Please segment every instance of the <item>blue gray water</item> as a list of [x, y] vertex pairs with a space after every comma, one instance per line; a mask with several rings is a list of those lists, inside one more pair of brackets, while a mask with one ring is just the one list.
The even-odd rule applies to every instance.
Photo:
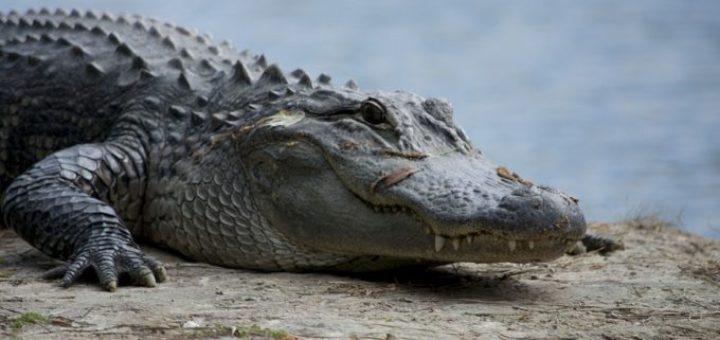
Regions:
[[339, 81], [354, 77], [362, 87], [390, 90], [405, 89], [425, 95], [446, 97], [454, 103], [457, 122], [489, 157], [535, 182], [557, 187], [580, 198], [589, 220], [615, 220], [653, 212], [679, 223], [690, 231], [720, 238], [720, 28], [720, 2], [716, 1], [383, 1], [65, 1], [2, 0], [0, 10], [45, 6], [93, 8], [154, 16], [212, 33], [217, 40], [227, 39], [238, 47], [262, 53], [288, 71], [300, 65], [315, 74], [326, 71]]

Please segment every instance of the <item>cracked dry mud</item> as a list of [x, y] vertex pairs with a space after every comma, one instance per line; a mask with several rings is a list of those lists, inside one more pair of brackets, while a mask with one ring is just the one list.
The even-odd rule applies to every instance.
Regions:
[[[91, 278], [69, 289], [61, 289], [54, 283], [39, 279], [40, 274], [54, 263], [21, 240], [10, 230], [0, 230], [0, 336], [33, 339], [54, 337], [59, 338], [204, 338], [246, 336], [253, 338], [412, 339], [508, 339], [531, 338], [672, 339], [690, 338], [705, 339], [720, 338], [720, 242], [681, 232], [652, 219], [645, 219], [622, 224], [593, 224], [591, 230], [624, 240], [627, 249], [604, 256], [593, 253], [563, 257], [551, 263], [533, 264], [462, 264], [427, 270], [406, 271], [362, 276], [342, 276], [325, 274], [267, 273], [228, 269], [184, 260], [166, 252], [145, 246], [146, 251], [166, 262], [170, 281], [155, 288], [122, 287], [115, 293], [103, 292]], [[18, 321], [38, 314], [39, 321], [25, 323]]]

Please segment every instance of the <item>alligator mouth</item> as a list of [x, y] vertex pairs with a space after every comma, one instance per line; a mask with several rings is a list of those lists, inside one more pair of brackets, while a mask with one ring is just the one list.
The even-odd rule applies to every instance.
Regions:
[[[370, 223], [363, 229], [388, 234], [386, 242], [369, 241], [365, 250], [383, 255], [418, 258], [437, 261], [462, 262], [524, 262], [552, 260], [560, 256], [582, 238], [586, 229], [584, 218], [577, 204], [556, 190], [499, 176], [494, 165], [479, 154], [469, 155], [452, 153], [413, 161], [389, 157], [378, 160], [373, 156], [330, 162], [337, 177], [351, 195], [378, 218], [355, 216], [350, 223]], [[359, 240], [366, 235], [356, 235]]]
[[581, 237], [564, 237], [549, 235], [544, 235], [534, 238], [515, 238], [492, 230], [484, 229], [453, 236], [436, 231], [424, 220], [422, 216], [409, 207], [401, 205], [378, 205], [368, 201], [356, 194], [354, 195], [369, 208], [373, 210], [377, 213], [386, 214], [402, 214], [414, 219], [422, 226], [423, 232], [432, 242], [434, 252], [439, 253], [448, 252], [450, 256], [454, 252], [458, 252], [472, 248], [476, 248], [474, 245], [476, 241], [481, 242], [484, 247], [490, 244], [499, 245], [504, 244], [508, 252], [517, 252], [531, 253], [537, 250], [551, 249], [555, 250], [561, 247], [564, 252], [574, 247]]

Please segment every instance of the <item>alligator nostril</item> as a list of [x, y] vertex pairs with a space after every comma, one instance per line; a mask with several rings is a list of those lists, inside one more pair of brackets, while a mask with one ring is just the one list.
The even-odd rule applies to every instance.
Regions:
[[539, 195], [541, 193], [534, 187], [524, 186], [513, 190], [512, 194], [511, 195], [523, 197]]
[[543, 198], [539, 195], [535, 194], [527, 195], [517, 195], [515, 193], [506, 196], [500, 201], [499, 207], [507, 210], [514, 211], [531, 208], [537, 210], [541, 209], [543, 204]]

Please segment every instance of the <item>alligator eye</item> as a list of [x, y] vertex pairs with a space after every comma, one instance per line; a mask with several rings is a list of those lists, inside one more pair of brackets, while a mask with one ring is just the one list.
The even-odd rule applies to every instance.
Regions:
[[361, 113], [364, 120], [369, 123], [374, 125], [378, 125], [386, 122], [386, 116], [385, 108], [378, 102], [373, 100], [369, 100], [364, 103], [361, 108]]

